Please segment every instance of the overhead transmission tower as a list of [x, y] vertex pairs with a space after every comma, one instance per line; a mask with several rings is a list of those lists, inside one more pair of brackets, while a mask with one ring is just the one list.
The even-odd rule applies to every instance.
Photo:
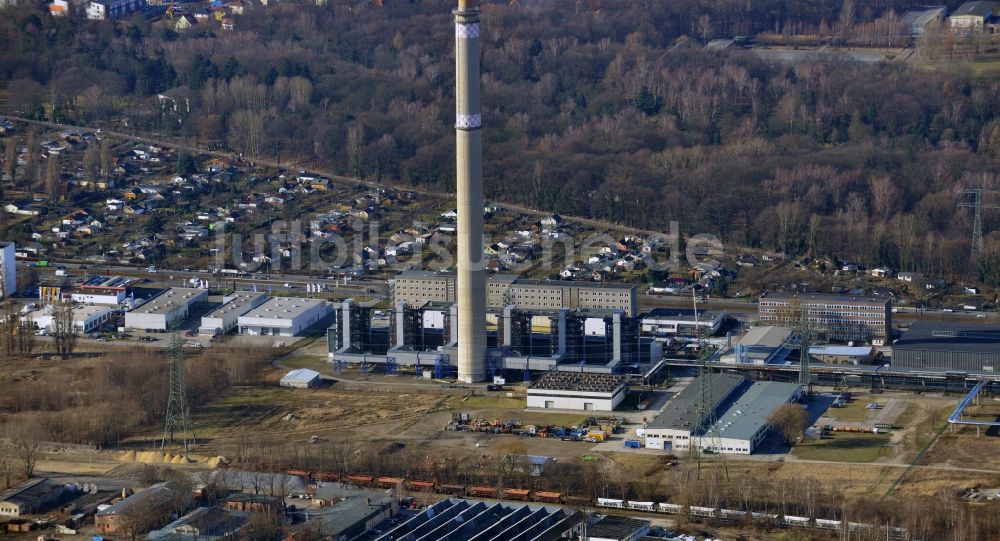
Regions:
[[184, 375], [184, 362], [183, 340], [175, 333], [172, 338], [168, 351], [170, 357], [169, 390], [168, 402], [166, 412], [163, 438], [160, 443], [163, 450], [168, 439], [173, 444], [175, 431], [182, 434], [184, 450], [188, 451], [189, 445], [188, 433], [190, 436], [190, 446], [197, 442], [190, 416], [188, 403], [186, 397], [186, 385]]
[[[729, 477], [725, 454], [719, 452], [720, 446], [718, 424], [712, 387], [712, 376], [711, 359], [713, 355], [704, 344], [698, 317], [697, 298], [692, 288], [695, 328], [699, 346], [698, 372], [699, 392], [696, 408], [696, 413], [700, 423], [693, 426], [692, 435], [688, 445], [689, 453], [689, 461], [696, 462], [696, 476], [700, 480], [702, 465], [706, 458], [705, 447], [711, 448], [711, 453], [706, 455], [710, 461], [713, 457], [719, 456], [724, 468], [727, 481]], [[704, 432], [700, 437], [697, 433], [700, 427], [704, 427]], [[700, 446], [694, 443], [696, 437], [700, 440]]]
[[974, 223], [972, 237], [972, 257], [973, 261], [979, 261], [983, 253], [982, 209], [1000, 209], [1000, 205], [982, 204], [982, 195], [984, 191], [989, 191], [981, 188], [967, 188], [958, 191], [963, 196], [972, 195], [972, 201], [959, 202], [957, 206], [960, 208], [970, 208], [974, 209]]

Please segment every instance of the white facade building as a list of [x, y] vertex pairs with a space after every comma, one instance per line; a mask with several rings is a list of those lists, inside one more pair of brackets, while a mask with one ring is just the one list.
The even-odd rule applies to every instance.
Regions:
[[[110, 320], [114, 312], [113, 308], [106, 306], [95, 306], [73, 305], [71, 314], [74, 332], [86, 334], [96, 331], [102, 325]], [[29, 313], [26, 317], [41, 330], [55, 332], [55, 318], [53, 305], [49, 305], [41, 310]]]
[[701, 311], [698, 315], [698, 319], [696, 324], [694, 310], [686, 309], [656, 308], [642, 318], [641, 323], [641, 332], [658, 335], [677, 334], [681, 333], [694, 335], [702, 333], [712, 335], [718, 332], [728, 315], [726, 311]]
[[114, 20], [135, 12], [145, 7], [147, 3], [143, 0], [93, 0], [87, 6], [86, 11], [88, 19], [95, 20]]
[[531, 408], [594, 411], [613, 411], [624, 399], [627, 393], [627, 386], [623, 377], [610, 374], [604, 374], [569, 372], [548, 372], [527, 389], [527, 407]]
[[238, 318], [238, 323], [241, 334], [268, 336], [297, 336], [333, 311], [333, 306], [325, 300], [313, 299], [273, 297]]
[[99, 288], [83, 288], [73, 290], [69, 293], [73, 302], [84, 304], [94, 304], [116, 306], [122, 304], [126, 298], [126, 290], [119, 288], [109, 288], [105, 289]]
[[244, 292], [224, 297], [223, 305], [202, 317], [199, 329], [200, 334], [214, 335], [225, 334], [237, 328], [239, 317], [267, 301], [267, 295], [262, 293]]
[[125, 313], [125, 327], [134, 329], [168, 330], [171, 326], [182, 321], [188, 317], [191, 306], [196, 303], [207, 301], [208, 291], [203, 289], [183, 288], [171, 288]]
[[2, 282], [0, 282], [0, 298], [16, 294], [17, 285], [16, 274], [15, 245], [12, 241], [7, 243], [0, 243], [0, 273], [2, 273]]

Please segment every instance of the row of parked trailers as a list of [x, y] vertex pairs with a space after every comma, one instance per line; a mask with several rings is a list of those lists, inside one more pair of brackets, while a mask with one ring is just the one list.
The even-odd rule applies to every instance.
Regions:
[[459, 497], [463, 496], [544, 503], [563, 503], [573, 505], [592, 505], [591, 499], [565, 495], [559, 492], [539, 491], [517, 488], [500, 488], [496, 487], [441, 483], [432, 481], [412, 480], [394, 477], [378, 477], [360, 474], [350, 474], [342, 475], [332, 472], [315, 472], [293, 469], [286, 472], [290, 475], [299, 476], [313, 481], [332, 482], [344, 482], [359, 486], [390, 489], [402, 486], [412, 492], [427, 492]]
[[[667, 503], [598, 498], [596, 502], [597, 507], [679, 515], [683, 514], [698, 517], [715, 519], [733, 522], [739, 522], [749, 520], [784, 526], [834, 531], [845, 531], [854, 533], [875, 528], [869, 524], [836, 520], [753, 512], [737, 510], [684, 505]], [[895, 541], [908, 541], [912, 538], [906, 528], [890, 528], [886, 538]]]

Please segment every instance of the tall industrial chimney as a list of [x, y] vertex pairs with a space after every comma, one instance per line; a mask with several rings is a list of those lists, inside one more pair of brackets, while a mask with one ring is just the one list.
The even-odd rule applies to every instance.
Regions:
[[485, 265], [483, 259], [483, 217], [484, 205], [482, 171], [482, 153], [480, 91], [479, 9], [470, 5], [473, 0], [459, 0], [458, 8], [454, 10], [456, 46], [456, 188], [458, 218], [457, 239], [458, 258], [457, 265], [458, 341], [458, 379], [467, 383], [482, 381], [486, 375]]

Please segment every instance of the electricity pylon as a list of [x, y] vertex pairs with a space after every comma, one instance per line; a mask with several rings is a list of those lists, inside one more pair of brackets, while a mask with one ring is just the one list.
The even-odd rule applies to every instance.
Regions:
[[958, 191], [963, 195], [972, 195], [973, 202], [961, 202], [956, 205], [960, 208], [974, 208], [974, 223], [972, 237], [972, 260], [978, 262], [983, 254], [984, 247], [983, 242], [982, 221], [981, 217], [982, 213], [982, 209], [1000, 209], [1000, 205], [982, 205], [982, 194], [984, 190], [981, 188], [967, 188]]
[[190, 433], [190, 444], [193, 445], [197, 442], [190, 416], [188, 403], [186, 397], [186, 387], [183, 366], [184, 355], [183, 346], [183, 340], [175, 333], [172, 338], [168, 351], [170, 358], [169, 387], [169, 394], [166, 412], [163, 438], [160, 443], [163, 450], [168, 439], [172, 444], [175, 431], [182, 433], [184, 450], [187, 451], [189, 447], [188, 433]]

